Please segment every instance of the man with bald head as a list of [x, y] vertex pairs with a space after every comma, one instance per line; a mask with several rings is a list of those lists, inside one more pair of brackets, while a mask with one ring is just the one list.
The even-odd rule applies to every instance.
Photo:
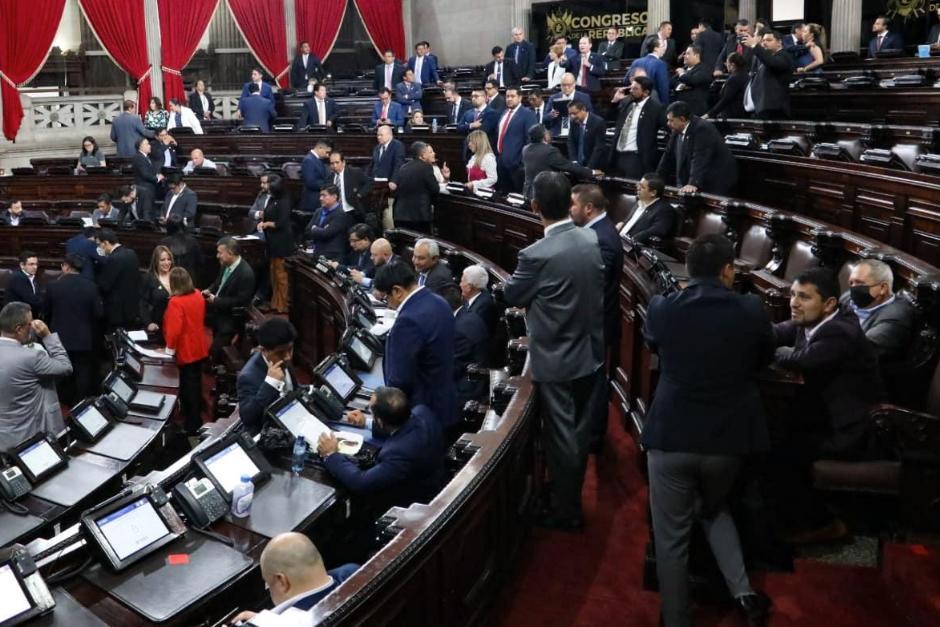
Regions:
[[374, 268], [371, 276], [368, 276], [359, 270], [353, 269], [349, 273], [355, 282], [367, 289], [371, 288], [372, 282], [372, 278], [380, 267], [388, 263], [400, 262], [401, 258], [394, 254], [390, 242], [384, 238], [378, 238], [372, 244], [370, 248], [371, 257]]
[[403, 143], [394, 138], [392, 127], [387, 125], [381, 125], [376, 129], [377, 145], [373, 151], [372, 159], [367, 174], [370, 178], [389, 180], [396, 174], [404, 162], [405, 150]]
[[263, 550], [260, 560], [261, 575], [269, 591], [274, 608], [259, 614], [251, 611], [240, 612], [233, 620], [233, 625], [257, 619], [259, 623], [263, 623], [265, 614], [282, 614], [299, 611], [308, 612], [323, 598], [331, 592], [360, 567], [355, 564], [349, 564], [327, 571], [319, 551], [310, 539], [301, 533], [289, 532], [274, 537]]
[[196, 168], [206, 168], [216, 170], [217, 168], [216, 164], [212, 161], [205, 158], [203, 151], [197, 148], [191, 151], [190, 159], [187, 163], [183, 170], [183, 174], [191, 174]]

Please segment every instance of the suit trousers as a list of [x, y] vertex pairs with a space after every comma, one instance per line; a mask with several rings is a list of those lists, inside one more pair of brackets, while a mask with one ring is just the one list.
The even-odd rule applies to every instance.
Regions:
[[641, 179], [644, 173], [641, 159], [638, 152], [616, 152], [616, 159], [614, 165], [616, 175], [633, 180], [637, 180]]
[[525, 179], [525, 169], [521, 166], [511, 170], [503, 165], [502, 161], [497, 161], [497, 182], [494, 189], [507, 193], [522, 193]]
[[156, 189], [149, 185], [140, 184], [136, 186], [138, 199], [137, 204], [138, 215], [141, 219], [156, 222], [158, 218], [158, 213], [155, 206], [156, 198]]
[[59, 399], [66, 405], [71, 406], [83, 399], [94, 395], [98, 380], [97, 362], [94, 351], [66, 351], [73, 368], [72, 374], [60, 380], [58, 386]]
[[726, 498], [733, 487], [741, 462], [740, 457], [654, 450], [647, 451], [650, 499], [658, 581], [661, 598], [664, 627], [691, 627], [688, 572], [689, 541], [695, 518], [702, 524], [704, 534], [732, 596], [736, 598], [752, 592], [745, 568], [737, 529], [726, 504]]
[[202, 390], [202, 372], [204, 360], [179, 366], [180, 397], [181, 411], [186, 431], [191, 433], [196, 431], [203, 425], [202, 416], [203, 401]]
[[551, 382], [538, 382], [538, 389], [546, 464], [550, 477], [550, 504], [553, 515], [570, 520], [581, 516], [581, 493], [586, 467], [594, 412], [599, 388], [598, 379], [605, 380], [603, 364], [593, 373], [571, 381]]
[[289, 304], [289, 279], [284, 258], [272, 258], [270, 267], [272, 295], [270, 303], [272, 309], [279, 313], [287, 313]]

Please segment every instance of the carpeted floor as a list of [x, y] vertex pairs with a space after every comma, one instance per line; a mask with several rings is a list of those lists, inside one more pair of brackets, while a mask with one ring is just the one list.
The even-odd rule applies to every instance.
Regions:
[[[659, 625], [659, 595], [642, 589], [643, 556], [648, 536], [646, 484], [636, 465], [636, 447], [617, 419], [611, 418], [607, 448], [599, 460], [591, 459], [584, 489], [584, 499], [587, 528], [583, 534], [569, 534], [535, 529], [523, 553], [514, 585], [507, 589], [496, 615], [496, 624], [505, 627], [535, 626], [546, 627], [614, 625], [632, 627]], [[767, 592], [775, 602], [771, 626], [879, 627], [925, 624], [905, 621], [889, 593], [880, 569], [867, 567], [834, 565], [812, 560], [796, 560], [795, 573], [752, 573], [752, 585]], [[696, 625], [731, 627], [744, 624], [731, 607], [702, 607], [695, 610]]]

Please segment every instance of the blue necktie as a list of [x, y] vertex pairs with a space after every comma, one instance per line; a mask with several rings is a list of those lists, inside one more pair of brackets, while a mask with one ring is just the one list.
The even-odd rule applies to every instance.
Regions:
[[419, 276], [418, 281], [418, 285], [420, 286], [424, 286], [426, 281], [426, 273], [420, 273]]
[[519, 54], [521, 46], [521, 45], [517, 44], [515, 48], [514, 55], [514, 60], [517, 65], [519, 62]]
[[584, 165], [585, 162], [584, 147], [586, 131], [586, 123], [581, 126], [581, 131], [579, 137], [578, 152], [578, 156], [577, 154], [579, 164]]
[[322, 227], [325, 223], [327, 219], [332, 212], [331, 210], [323, 210], [321, 213], [318, 226]]
[[175, 114], [175, 124], [177, 128], [182, 127], [181, 115], [180, 111]]

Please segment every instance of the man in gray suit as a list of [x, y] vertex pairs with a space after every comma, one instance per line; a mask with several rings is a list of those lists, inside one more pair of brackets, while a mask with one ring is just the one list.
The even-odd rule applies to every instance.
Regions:
[[559, 172], [541, 172], [533, 181], [531, 207], [540, 215], [545, 228], [545, 237], [520, 252], [515, 272], [505, 283], [504, 298], [510, 306], [525, 307], [529, 336], [529, 354], [533, 381], [537, 382], [542, 415], [547, 466], [550, 474], [550, 505], [537, 522], [542, 526], [571, 531], [582, 528], [581, 492], [588, 454], [592, 412], [597, 394], [603, 387], [597, 383], [603, 375], [604, 356], [603, 327], [604, 266], [595, 232], [591, 229], [578, 229], [570, 218], [571, 187], [565, 175]]
[[71, 375], [72, 366], [57, 333], [51, 333], [45, 322], [33, 320], [30, 305], [15, 301], [4, 306], [0, 312], [0, 451], [12, 448], [39, 432], [59, 432], [65, 427], [55, 390], [55, 377]]
[[187, 186], [180, 173], [173, 173], [167, 179], [170, 192], [165, 199], [159, 222], [164, 225], [172, 215], [180, 215], [185, 226], [191, 228], [195, 226], [198, 201], [198, 195]]
[[890, 266], [882, 261], [871, 259], [863, 259], [852, 268], [849, 279], [849, 289], [840, 299], [842, 306], [854, 312], [866, 337], [873, 345], [882, 365], [903, 361], [914, 337], [916, 313], [912, 304], [904, 298], [896, 295], [893, 290], [893, 274]]
[[113, 119], [110, 137], [117, 145], [117, 152], [118, 156], [130, 157], [135, 155], [137, 151], [135, 144], [139, 138], [154, 138], [154, 132], [144, 126], [136, 111], [136, 103], [131, 100], [125, 100], [123, 106], [124, 112]]

